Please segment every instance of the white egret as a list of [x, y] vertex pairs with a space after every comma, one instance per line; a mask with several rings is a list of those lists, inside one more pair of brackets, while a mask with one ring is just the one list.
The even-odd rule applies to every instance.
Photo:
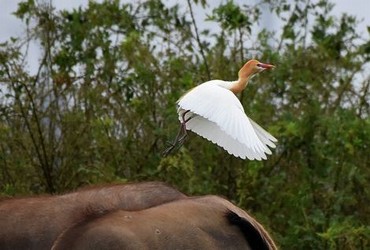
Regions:
[[274, 68], [275, 66], [257, 61], [253, 59], [248, 61], [238, 72], [238, 80], [234, 81], [212, 80], [199, 85], [195, 87], [182, 96], [177, 102], [178, 106], [177, 110], [181, 124], [180, 130], [173, 144], [163, 153], [166, 155], [175, 148], [177, 144], [182, 144], [187, 135], [186, 130], [190, 130], [201, 136], [222, 147], [230, 154], [243, 159], [258, 160], [266, 159], [266, 154], [271, 154], [269, 147], [275, 148], [275, 142], [278, 140], [266, 131], [246, 115], [242, 105], [235, 94], [242, 92], [246, 87], [252, 76], [265, 70]]

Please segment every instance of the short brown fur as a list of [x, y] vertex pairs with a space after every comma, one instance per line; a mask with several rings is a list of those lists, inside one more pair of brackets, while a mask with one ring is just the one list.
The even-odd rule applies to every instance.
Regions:
[[243, 249], [252, 250], [240, 228], [229, 222], [225, 215], [229, 210], [246, 220], [255, 227], [256, 232], [262, 237], [264, 245], [260, 247], [256, 245], [254, 249], [268, 249], [273, 250], [277, 249], [272, 239], [260, 224], [247, 213], [221, 197], [215, 196], [205, 196], [178, 200], [140, 211], [128, 211], [120, 210], [96, 217], [89, 217], [84, 221], [69, 229], [59, 236], [52, 249], [57, 250], [67, 249], [74, 250], [95, 249], [93, 250], [108, 249], [207, 249]]
[[124, 209], [128, 211], [136, 211], [159, 205], [168, 202], [179, 199], [185, 199], [187, 196], [163, 183], [157, 182], [149, 182], [145, 183], [106, 186], [84, 189], [71, 193], [58, 196], [33, 197], [29, 198], [13, 198], [0, 201], [0, 250], [13, 249], [50, 249], [54, 241], [60, 233], [75, 224], [86, 218], [86, 215], [104, 213], [119, 209]]

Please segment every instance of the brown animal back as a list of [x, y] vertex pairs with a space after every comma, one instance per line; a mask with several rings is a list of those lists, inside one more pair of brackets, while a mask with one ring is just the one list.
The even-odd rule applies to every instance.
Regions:
[[[120, 210], [95, 217], [91, 216], [79, 224], [63, 233], [54, 244], [53, 250], [66, 249], [123, 249], [234, 249], [274, 249], [265, 238], [265, 234], [260, 234], [260, 229], [253, 231], [254, 223], [250, 223], [247, 218], [243, 218], [238, 215], [238, 208], [232, 206], [222, 198], [214, 196], [206, 196], [179, 200], [139, 211], [128, 211]], [[259, 240], [250, 240], [257, 236]]]
[[74, 192], [56, 196], [45, 196], [7, 199], [0, 201], [0, 249], [26, 249], [31, 250], [50, 249], [53, 243], [56, 239], [63, 231], [84, 220], [89, 216], [93, 214], [100, 214], [119, 209], [132, 210], [141, 210], [178, 199], [186, 198], [187, 196], [175, 189], [161, 182], [145, 182], [139, 183], [108, 185], [81, 189]]

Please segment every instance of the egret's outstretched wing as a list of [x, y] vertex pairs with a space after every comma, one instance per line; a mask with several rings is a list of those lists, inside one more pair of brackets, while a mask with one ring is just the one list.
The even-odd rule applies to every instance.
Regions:
[[[266, 159], [266, 155], [271, 153], [270, 149], [266, 146], [274, 147], [272, 140], [277, 140], [247, 117], [241, 104], [235, 95], [229, 90], [215, 84], [214, 80], [195, 87], [178, 101], [180, 115], [185, 110], [190, 110], [190, 112], [197, 115], [187, 122], [186, 128], [219, 145], [229, 152], [229, 153], [242, 158], [255, 159]], [[187, 113], [186, 117], [192, 114]]]
[[277, 146], [273, 143], [278, 141], [277, 140], [277, 139], [265, 130], [255, 122], [251, 119], [249, 118], [250, 121], [258, 136], [262, 142], [266, 145], [267, 145], [272, 148], [274, 148]]
[[251, 160], [255, 159], [259, 160], [266, 159], [265, 153], [261, 152], [256, 152], [250, 148], [233, 138], [224, 131], [215, 123], [210, 121], [203, 117], [199, 116], [194, 116], [186, 125], [187, 129], [191, 130], [206, 139], [207, 139], [223, 148], [229, 153], [235, 156], [243, 159], [247, 158]]

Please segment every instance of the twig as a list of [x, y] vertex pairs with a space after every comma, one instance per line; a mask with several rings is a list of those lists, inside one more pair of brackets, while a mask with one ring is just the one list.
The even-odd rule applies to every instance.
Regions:
[[204, 62], [207, 74], [208, 80], [212, 79], [211, 78], [211, 75], [207, 61], [206, 57], [205, 56], [202, 44], [200, 40], [200, 38], [197, 26], [195, 20], [191, 3], [190, 4], [190, 0], [187, 0], [188, 5], [190, 12], [190, 13], [196, 36], [196, 38], [198, 45], [200, 49], [200, 52]]

